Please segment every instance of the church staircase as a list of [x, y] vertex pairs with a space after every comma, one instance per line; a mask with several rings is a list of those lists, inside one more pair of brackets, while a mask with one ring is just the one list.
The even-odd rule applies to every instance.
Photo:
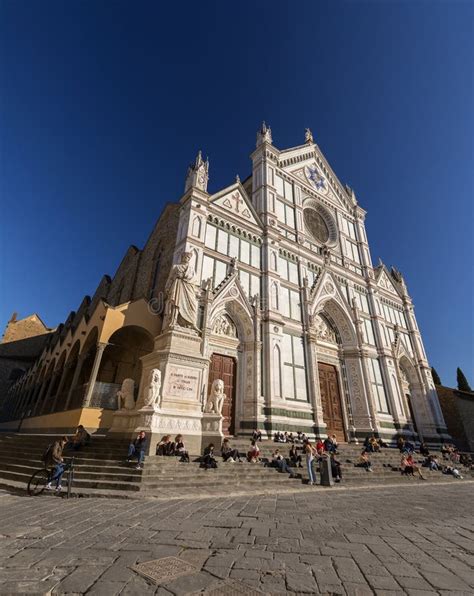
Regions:
[[[297, 477], [293, 479], [271, 467], [265, 467], [261, 464], [239, 463], [223, 463], [218, 456], [218, 469], [202, 470], [198, 462], [180, 463], [176, 457], [147, 456], [143, 470], [136, 470], [133, 464], [126, 463], [127, 442], [112, 439], [93, 437], [91, 445], [78, 452], [67, 452], [64, 457], [75, 456], [75, 467], [73, 492], [75, 496], [97, 496], [123, 498], [152, 497], [174, 499], [195, 497], [266, 494], [279, 494], [286, 492], [315, 490], [307, 485], [307, 472], [304, 466], [293, 470]], [[42, 435], [0, 435], [0, 488], [24, 492], [31, 474], [42, 466], [41, 455], [54, 437]], [[358, 486], [413, 483], [422, 481], [403, 477], [391, 468], [398, 468], [400, 456], [396, 449], [384, 449], [381, 453], [372, 455], [373, 473], [354, 467], [361, 450], [360, 446], [346, 444], [341, 446], [337, 457], [342, 464], [343, 480], [339, 486]], [[289, 445], [264, 441], [259, 443], [262, 457], [270, 458], [274, 449], [279, 448], [283, 455], [288, 455]], [[429, 482], [462, 482], [439, 472], [430, 472], [424, 467], [422, 472]], [[249, 441], [245, 439], [234, 439], [231, 446], [244, 453], [248, 450]], [[472, 479], [473, 473], [462, 469], [464, 479]]]

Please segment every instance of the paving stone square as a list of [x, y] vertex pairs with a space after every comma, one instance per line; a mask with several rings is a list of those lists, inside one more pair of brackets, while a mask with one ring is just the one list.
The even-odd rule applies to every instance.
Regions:
[[[171, 501], [148, 498], [130, 500], [95, 498], [65, 499], [53, 496], [29, 497], [0, 492], [0, 594], [83, 594], [103, 596], [213, 594], [311, 594], [348, 595], [472, 596], [474, 592], [474, 481], [466, 481], [453, 484], [355, 488], [335, 492], [328, 490], [242, 497], [185, 499]], [[166, 577], [152, 579], [136, 572], [136, 568], [154, 560], [154, 569], [164, 570]], [[185, 573], [173, 576], [171, 562]]]

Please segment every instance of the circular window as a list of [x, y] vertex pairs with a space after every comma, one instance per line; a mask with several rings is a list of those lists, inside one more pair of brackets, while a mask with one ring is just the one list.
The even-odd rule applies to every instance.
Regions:
[[311, 208], [304, 208], [303, 213], [304, 221], [307, 228], [310, 233], [315, 239], [324, 244], [329, 240], [330, 233], [327, 225], [322, 216], [318, 212]]

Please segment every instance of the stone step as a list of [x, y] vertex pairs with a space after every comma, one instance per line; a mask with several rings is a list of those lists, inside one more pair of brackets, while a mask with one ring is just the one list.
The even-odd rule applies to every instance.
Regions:
[[[85, 488], [96, 488], [116, 490], [135, 491], [140, 491], [140, 483], [136, 482], [103, 481], [77, 478], [75, 473], [74, 482], [74, 486]], [[14, 480], [20, 482], [22, 482], [24, 487], [28, 484], [29, 479], [31, 475], [29, 474], [24, 474], [16, 472], [2, 471], [1, 476], [2, 480]]]

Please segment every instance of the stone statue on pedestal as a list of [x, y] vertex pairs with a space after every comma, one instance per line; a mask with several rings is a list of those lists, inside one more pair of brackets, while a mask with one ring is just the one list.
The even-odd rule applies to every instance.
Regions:
[[161, 374], [160, 370], [155, 368], [150, 371], [148, 383], [146, 390], [145, 390], [143, 402], [145, 407], [159, 408], [161, 400], [160, 392], [161, 386]]
[[205, 413], [210, 413], [215, 414], [222, 415], [222, 409], [224, 401], [226, 396], [224, 392], [224, 383], [222, 379], [217, 379], [212, 382], [211, 391], [206, 403], [204, 410]]
[[118, 403], [119, 409], [132, 410], [135, 408], [134, 390], [135, 384], [134, 380], [129, 378], [123, 380], [121, 388], [117, 393]]
[[195, 274], [194, 270], [191, 264], [192, 253], [186, 252], [182, 254], [180, 263], [173, 266], [166, 284], [165, 291], [166, 300], [164, 328], [183, 327], [188, 327], [198, 332], [200, 331], [196, 326], [198, 300], [197, 302], [196, 287], [193, 282]]

